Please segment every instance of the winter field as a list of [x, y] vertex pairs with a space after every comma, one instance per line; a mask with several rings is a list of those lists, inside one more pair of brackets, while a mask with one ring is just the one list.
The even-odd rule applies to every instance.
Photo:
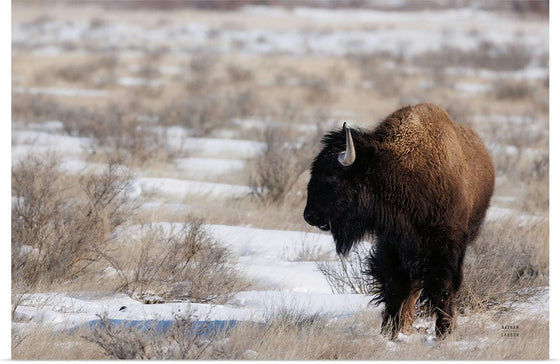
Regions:
[[[13, 359], [547, 359], [549, 355], [549, 122], [548, 3], [504, 2], [502, 6], [484, 7], [479, 2], [457, 1], [455, 6], [443, 6], [438, 2], [369, 2], [367, 8], [325, 8], [311, 2], [288, 6], [259, 6], [217, 1], [214, 9], [180, 6], [171, 1], [122, 3], [13, 1], [12, 6], [12, 98], [11, 343]], [[371, 284], [361, 273], [361, 262], [373, 243], [365, 240], [347, 259], [337, 258], [331, 236], [307, 225], [303, 219], [310, 162], [319, 149], [321, 135], [347, 121], [354, 127], [370, 128], [399, 107], [427, 101], [439, 104], [457, 121], [471, 126], [487, 144], [496, 170], [495, 192], [480, 239], [467, 251], [464, 283], [458, 299], [456, 331], [443, 342], [434, 337], [434, 318], [423, 316], [419, 305], [413, 332], [391, 341], [380, 334], [382, 307], [371, 306]]]

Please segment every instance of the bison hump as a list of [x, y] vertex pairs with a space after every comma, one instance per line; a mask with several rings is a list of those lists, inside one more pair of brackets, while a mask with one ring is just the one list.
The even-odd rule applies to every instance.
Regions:
[[428, 167], [433, 168], [439, 166], [443, 168], [448, 168], [461, 160], [462, 152], [459, 139], [452, 121], [446, 112], [437, 105], [426, 103], [402, 108], [391, 115], [377, 128], [378, 138], [385, 150], [389, 151], [397, 163], [407, 169], [424, 169]]

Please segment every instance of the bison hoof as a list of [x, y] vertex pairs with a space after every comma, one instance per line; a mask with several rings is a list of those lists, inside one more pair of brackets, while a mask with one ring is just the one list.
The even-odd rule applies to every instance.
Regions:
[[435, 329], [436, 337], [442, 340], [443, 340], [449, 336], [451, 334], [452, 330], [451, 324], [444, 324], [440, 325], [436, 325]]

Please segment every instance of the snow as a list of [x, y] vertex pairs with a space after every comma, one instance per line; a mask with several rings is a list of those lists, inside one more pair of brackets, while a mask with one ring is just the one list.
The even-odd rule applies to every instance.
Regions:
[[[548, 320], [549, 316], [549, 287], [539, 287], [536, 292], [529, 292], [532, 293], [527, 300], [519, 300], [514, 293], [514, 297], [508, 305], [517, 313], [521, 313], [523, 319], [544, 319]], [[522, 294], [528, 292], [516, 292]]]
[[491, 90], [491, 86], [486, 84], [475, 83], [463, 82], [459, 82], [454, 85], [455, 89], [468, 93], [483, 93], [487, 92]]
[[152, 192], [177, 198], [188, 195], [208, 195], [214, 197], [242, 197], [251, 193], [251, 189], [247, 186], [236, 185], [217, 183], [193, 181], [170, 178], [139, 177], [138, 182], [142, 191]]
[[100, 298], [92, 297], [75, 297], [61, 293], [44, 293], [24, 294], [21, 303], [16, 309], [15, 318], [18, 322], [32, 321], [37, 324], [49, 325], [56, 331], [72, 329], [88, 325], [98, 320], [98, 316], [106, 315], [111, 320], [140, 322], [153, 320], [158, 322], [173, 321], [179, 314], [190, 314], [195, 320], [208, 321], [242, 321], [263, 322], [277, 312], [294, 312], [311, 315], [317, 314], [333, 317], [342, 317], [364, 309], [368, 305], [369, 297], [362, 295], [303, 294], [273, 291], [248, 291], [238, 293], [225, 305], [215, 305], [184, 302], [175, 302], [160, 304], [143, 304], [123, 294]]
[[270, 121], [258, 119], [240, 119], [236, 118], [232, 119], [232, 123], [243, 128], [247, 129], [254, 128], [263, 130], [269, 127], [280, 127], [289, 128], [293, 130], [298, 130], [304, 132], [315, 132], [317, 129], [317, 125], [308, 123], [290, 123], [286, 122]]
[[205, 177], [235, 172], [242, 170], [245, 166], [245, 160], [239, 159], [204, 158], [181, 158], [174, 160], [179, 170], [188, 172], [195, 175]]
[[[224, 138], [196, 137], [191, 136], [191, 131], [187, 128], [175, 126], [160, 130], [167, 136], [167, 144], [171, 149], [183, 151], [189, 154], [189, 156], [200, 158], [216, 158], [239, 159], [244, 159], [249, 158], [259, 153], [266, 147], [265, 143], [253, 140], [233, 139], [228, 137]], [[224, 130], [217, 130], [218, 134]], [[158, 131], [157, 126], [154, 130]]]
[[27, 130], [38, 130], [43, 131], [58, 132], [62, 132], [64, 129], [64, 123], [60, 121], [56, 120], [49, 120], [51, 121], [46, 121], [39, 123], [28, 123], [25, 128]]
[[163, 202], [149, 201], [150, 202], [145, 202], [140, 205], [140, 209], [151, 211], [155, 209], [165, 209], [170, 211], [181, 212], [188, 212], [191, 208], [189, 205], [181, 203], [167, 203]]
[[500, 123], [523, 124], [530, 124], [536, 121], [541, 122], [545, 122], [547, 121], [537, 119], [531, 116], [523, 115], [478, 115], [473, 119], [477, 122], [488, 122]]
[[536, 66], [528, 66], [522, 69], [511, 71], [502, 70], [498, 71], [490, 69], [482, 68], [449, 67], [444, 70], [445, 74], [463, 76], [472, 76], [492, 80], [500, 79], [529, 80], [533, 80], [546, 79], [549, 75], [549, 68], [541, 67], [534, 65]]
[[523, 213], [517, 210], [506, 208], [491, 206], [488, 210], [486, 216], [486, 221], [496, 221], [504, 219], [512, 218], [517, 220], [518, 224], [523, 225], [533, 225], [547, 220], [547, 218], [543, 216], [532, 215]]
[[109, 96], [109, 93], [105, 91], [92, 89], [74, 88], [65, 88], [43, 87], [13, 87], [12, 90], [15, 93], [41, 94], [50, 95], [61, 96], [74, 97], [78, 96], [95, 97], [105, 97]]
[[123, 192], [126, 197], [127, 198], [132, 200], [137, 198], [141, 195], [142, 191], [141, 185], [137, 179], [134, 179], [128, 182], [130, 183], [128, 184]]
[[95, 141], [92, 138], [67, 136], [43, 131], [25, 130], [14, 130], [12, 133], [12, 162], [16, 161], [22, 156], [30, 152], [41, 154], [50, 151], [66, 155], [73, 155], [80, 154], [85, 150], [91, 147]]
[[330, 248], [334, 248], [331, 235], [326, 234], [312, 233], [297, 231], [272, 230], [222, 225], [208, 225], [209, 232], [240, 256], [256, 255], [269, 258], [276, 259], [287, 251], [286, 250], [305, 243], [313, 247]]
[[[238, 226], [205, 224], [204, 228], [214, 239], [227, 248], [237, 257], [237, 269], [249, 278], [264, 285], [285, 291], [295, 292], [330, 293], [331, 290], [324, 276], [317, 270], [315, 262], [294, 261], [294, 256], [305, 247], [310, 251], [318, 251], [335, 256], [335, 247], [331, 235], [327, 234], [298, 231], [274, 230]], [[183, 224], [179, 223], [160, 222], [151, 224], [152, 228], [157, 228], [168, 233], [180, 230]], [[136, 225], [125, 231], [117, 232], [128, 236], [142, 235], [144, 231], [142, 225]]]
[[118, 84], [124, 86], [131, 87], [144, 86], [148, 86], [152, 87], [159, 86], [163, 84], [163, 80], [159, 79], [155, 79], [151, 80], [143, 78], [133, 77], [120, 77], [117, 81]]
[[197, 153], [197, 156], [211, 157], [222, 156], [226, 155], [232, 158], [246, 158], [251, 157], [259, 153], [266, 147], [265, 143], [256, 141], [233, 139], [201, 138], [188, 137], [183, 139], [183, 142], [187, 150], [193, 153]]

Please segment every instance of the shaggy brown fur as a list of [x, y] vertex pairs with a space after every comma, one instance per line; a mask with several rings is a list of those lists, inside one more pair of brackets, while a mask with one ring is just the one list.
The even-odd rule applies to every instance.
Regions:
[[333, 131], [323, 139], [324, 147], [313, 163], [308, 190], [308, 199], [304, 217], [310, 224], [332, 232], [339, 254], [346, 254], [354, 244], [368, 234], [376, 235], [377, 242], [370, 258], [370, 271], [377, 289], [376, 300], [385, 303], [383, 329], [394, 337], [405, 325], [410, 323], [415, 302], [419, 295], [430, 304], [437, 316], [436, 327], [438, 335], [442, 336], [451, 331], [453, 322], [454, 300], [462, 280], [462, 267], [466, 246], [475, 240], [489, 204], [494, 189], [494, 172], [491, 160], [483, 144], [473, 131], [466, 127], [453, 122], [444, 110], [433, 104], [426, 103], [400, 109], [388, 117], [372, 131], [352, 130], [357, 158], [352, 165], [346, 167], [337, 162], [337, 154], [346, 149], [344, 131]]

